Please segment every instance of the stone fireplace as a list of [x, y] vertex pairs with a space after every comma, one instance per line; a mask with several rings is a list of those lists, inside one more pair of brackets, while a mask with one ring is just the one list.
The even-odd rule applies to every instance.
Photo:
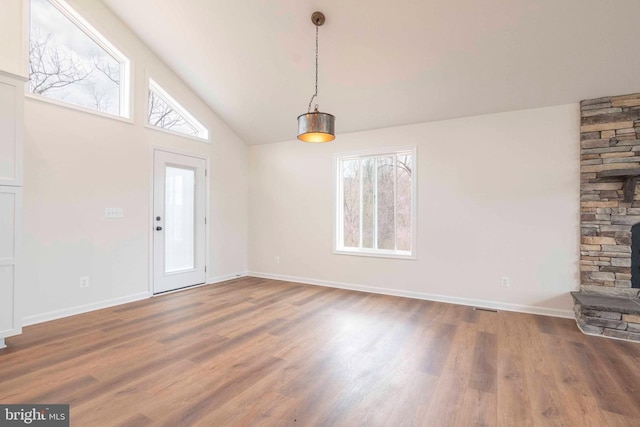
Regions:
[[581, 291], [573, 294], [578, 325], [583, 332], [618, 338], [640, 341], [640, 300], [638, 296], [640, 281], [640, 191], [635, 192], [640, 175], [640, 93], [628, 95], [609, 97], [581, 101], [581, 238], [580, 257]]

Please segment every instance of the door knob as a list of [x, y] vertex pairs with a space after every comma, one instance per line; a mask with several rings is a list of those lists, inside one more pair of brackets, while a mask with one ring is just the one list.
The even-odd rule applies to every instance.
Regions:
[[157, 226], [156, 229], [157, 231], [161, 231], [162, 229], [162, 227], [161, 226]]

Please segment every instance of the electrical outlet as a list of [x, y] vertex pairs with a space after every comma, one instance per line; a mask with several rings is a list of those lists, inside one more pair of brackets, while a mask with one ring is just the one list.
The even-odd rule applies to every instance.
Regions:
[[123, 218], [124, 214], [123, 213], [123, 209], [121, 208], [105, 208], [105, 218]]
[[501, 283], [500, 281], [501, 286], [506, 288], [510, 287], [510, 277], [506, 276], [502, 276], [501, 279]]
[[85, 288], [89, 287], [89, 278], [88, 276], [84, 276], [80, 278], [80, 286], [81, 288]]
[[279, 256], [275, 256], [274, 261], [277, 264], [281, 263], [280, 262], [280, 258]]

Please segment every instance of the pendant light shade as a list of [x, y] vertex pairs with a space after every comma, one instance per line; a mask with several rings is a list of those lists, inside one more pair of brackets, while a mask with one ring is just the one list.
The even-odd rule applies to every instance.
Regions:
[[318, 105], [316, 104], [313, 113], [310, 109], [314, 99], [317, 99], [318, 93], [318, 27], [324, 24], [325, 20], [325, 16], [320, 12], [315, 11], [312, 15], [311, 20], [316, 27], [315, 76], [315, 92], [309, 103], [308, 112], [298, 116], [298, 139], [304, 142], [317, 143], [323, 143], [335, 140], [335, 117], [331, 114], [318, 111]]
[[335, 118], [332, 114], [319, 112], [316, 107], [315, 112], [303, 114], [298, 117], [298, 139], [305, 142], [320, 143], [329, 142], [335, 139]]

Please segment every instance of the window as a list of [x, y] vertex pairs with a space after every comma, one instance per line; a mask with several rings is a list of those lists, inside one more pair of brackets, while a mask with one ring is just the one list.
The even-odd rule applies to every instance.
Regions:
[[76, 12], [61, 0], [31, 0], [29, 60], [30, 93], [53, 100], [108, 114], [129, 117], [129, 60], [121, 53]]
[[149, 78], [148, 109], [148, 124], [155, 127], [208, 140], [208, 130], [174, 99], [153, 80]]
[[415, 245], [415, 148], [353, 155], [337, 155], [336, 160], [337, 176], [336, 201], [336, 252], [341, 253], [396, 257], [413, 257]]

